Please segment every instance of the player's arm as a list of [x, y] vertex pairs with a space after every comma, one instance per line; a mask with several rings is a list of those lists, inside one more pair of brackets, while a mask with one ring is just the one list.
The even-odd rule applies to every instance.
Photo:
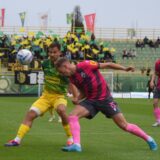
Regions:
[[74, 84], [70, 83], [69, 82], [69, 87], [68, 88], [69, 92], [74, 96], [72, 97], [78, 97], [79, 96], [79, 92], [77, 88]]
[[74, 84], [70, 83], [69, 85], [69, 89], [73, 96], [71, 99], [73, 103], [74, 104], [78, 104], [81, 99], [85, 98], [85, 96], [82, 91], [79, 90]]
[[150, 85], [149, 83], [150, 87], [151, 88], [153, 89], [154, 87], [154, 83], [156, 78], [156, 74], [154, 72], [151, 78]]
[[130, 67], [132, 66], [128, 67], [122, 66], [122, 65], [110, 62], [106, 62], [108, 63], [99, 63], [99, 68], [102, 69], [108, 69], [106, 68], [110, 69], [119, 70], [128, 71], [126, 72], [131, 71], [133, 72], [134, 71], [134, 67]]
[[72, 97], [72, 103], [75, 104], [79, 104], [80, 100], [81, 101], [86, 97], [82, 91], [78, 90], [79, 95], [77, 96], [79, 97]]
[[79, 94], [78, 99], [79, 101], [85, 98], [86, 97], [83, 91], [79, 90]]

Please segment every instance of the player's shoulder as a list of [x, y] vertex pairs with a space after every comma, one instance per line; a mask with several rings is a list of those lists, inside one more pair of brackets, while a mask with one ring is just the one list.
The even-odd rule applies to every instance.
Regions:
[[158, 59], [154, 62], [156, 63], [160, 63], [160, 59]]
[[42, 63], [43, 64], [49, 64], [50, 60], [48, 59], [44, 59]]
[[78, 65], [86, 65], [90, 63], [90, 60], [86, 60], [79, 62]]
[[50, 60], [49, 59], [45, 59], [44, 61], [43, 59], [42, 66], [43, 67], [45, 67], [49, 65], [50, 64]]
[[160, 66], [160, 59], [159, 59], [155, 61], [155, 66]]
[[85, 60], [83, 61], [78, 63], [78, 66], [84, 66], [84, 67], [88, 66], [97, 65], [97, 62], [92, 60]]
[[156, 72], [160, 72], [160, 59], [158, 59], [157, 61], [156, 59], [155, 66], [155, 70]]

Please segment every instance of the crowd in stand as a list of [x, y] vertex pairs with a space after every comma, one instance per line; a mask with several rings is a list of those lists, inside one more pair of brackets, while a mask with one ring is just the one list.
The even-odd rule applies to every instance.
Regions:
[[138, 38], [135, 44], [136, 49], [128, 49], [124, 48], [122, 52], [122, 59], [127, 59], [131, 58], [132, 59], [136, 57], [137, 57], [137, 53], [136, 50], [137, 49], [140, 48], [142, 49], [146, 47], [147, 46], [151, 48], [152, 48], [156, 49], [159, 48], [160, 43], [160, 39], [158, 36], [157, 40], [152, 40], [147, 38], [147, 36], [145, 36], [144, 39], [141, 40], [139, 39]]
[[[27, 49], [31, 50], [34, 55], [34, 59], [36, 60], [40, 60], [40, 61], [47, 58], [48, 57], [47, 53], [48, 47], [51, 43], [55, 42], [61, 44], [61, 50], [64, 56], [65, 56], [69, 59], [74, 61], [89, 60], [93, 60], [101, 62], [106, 62], [108, 61], [115, 62], [115, 49], [113, 48], [109, 48], [107, 43], [105, 42], [101, 42], [97, 41], [95, 35], [93, 34], [74, 34], [70, 32], [67, 33], [64, 37], [60, 37], [57, 35], [46, 35], [42, 32], [38, 32], [33, 35], [10, 35], [0, 34], [0, 57], [2, 64], [4, 60], [9, 64], [17, 62], [16, 61], [16, 56], [17, 52], [21, 49]], [[146, 36], [143, 40], [137, 40], [135, 46], [136, 44], [136, 48], [143, 48], [146, 46], [148, 46], [152, 48], [156, 48], [159, 47], [160, 41], [160, 37], [159, 39], [158, 37], [156, 41], [149, 40]], [[129, 48], [124, 48], [122, 52], [122, 59], [132, 59], [136, 57], [137, 57], [137, 50], [133, 48], [127, 49]]]
[[41, 34], [29, 36], [17, 35], [4, 35], [4, 34], [0, 36], [0, 56], [3, 61], [3, 58], [8, 58], [8, 62], [13, 63], [16, 61], [16, 56], [17, 52], [21, 49], [28, 49], [32, 51], [34, 55], [34, 58], [37, 59], [42, 60], [48, 57], [47, 54], [47, 50], [49, 45], [54, 42], [56, 43], [60, 43], [61, 45], [61, 50], [64, 56], [68, 57], [68, 59], [75, 60], [83, 60], [88, 59], [86, 60], [105, 61], [114, 61], [114, 55], [115, 49], [113, 48], [109, 48], [102, 42], [98, 42], [95, 37], [94, 34], [89, 35], [85, 34], [74, 34], [70, 32], [68, 32], [65, 37], [62, 38], [58, 36]]
[[127, 58], [127, 59], [131, 58], [132, 59], [136, 57], [137, 55], [137, 53], [135, 49], [131, 49], [127, 50], [126, 47], [123, 51], [122, 56], [123, 59]]
[[146, 35], [143, 40], [140, 40], [138, 39], [135, 44], [136, 48], [141, 48], [142, 49], [146, 47], [147, 46], [151, 47], [149, 48], [155, 48], [153, 49], [159, 48], [160, 43], [160, 39], [158, 36], [157, 40], [154, 40], [156, 41], [149, 39]]

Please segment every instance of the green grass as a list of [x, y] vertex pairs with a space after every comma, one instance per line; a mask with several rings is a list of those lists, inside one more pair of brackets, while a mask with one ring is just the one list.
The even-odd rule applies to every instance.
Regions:
[[[125, 132], [119, 129], [110, 119], [106, 119], [103, 115], [99, 113], [93, 120], [89, 120], [83, 119], [80, 121], [81, 125], [81, 139], [83, 151], [82, 153], [66, 153], [61, 151], [61, 148], [64, 144], [66, 139], [64, 134], [63, 129], [59, 123], [55, 122], [49, 123], [48, 121], [49, 115], [47, 112], [42, 118], [38, 118], [34, 123], [32, 128], [28, 134], [25, 137], [20, 147], [7, 148], [2, 145], [7, 142], [7, 141], [15, 137], [18, 128], [27, 110], [36, 98], [19, 98], [1, 97], [0, 102], [0, 160], [98, 160], [159, 160], [160, 156], [160, 150], [154, 152], [150, 151], [147, 145], [143, 140]], [[142, 99], [115, 99], [119, 104], [122, 111], [129, 122], [138, 124], [141, 127], [148, 133], [155, 138], [158, 144], [160, 145], [160, 128], [154, 128], [150, 126], [154, 121], [152, 110], [152, 100]], [[68, 108], [68, 113], [72, 108], [73, 106]]]

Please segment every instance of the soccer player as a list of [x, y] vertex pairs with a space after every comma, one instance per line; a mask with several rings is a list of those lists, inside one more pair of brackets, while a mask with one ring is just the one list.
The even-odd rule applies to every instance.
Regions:
[[[153, 90], [154, 87], [155, 86], [155, 89], [154, 88], [153, 96], [153, 100], [154, 114], [156, 121], [152, 126], [155, 127], [160, 126], [160, 108], [158, 107], [160, 96], [160, 59], [158, 59], [155, 63], [155, 70], [152, 76], [150, 84], [150, 86]], [[155, 83], [156, 78], [157, 78], [156, 87], [155, 85]]]
[[37, 117], [41, 116], [46, 112], [52, 109], [53, 108], [55, 109], [62, 120], [62, 124], [64, 128], [66, 134], [68, 138], [67, 139], [67, 144], [69, 145], [73, 143], [72, 135], [70, 131], [70, 127], [68, 123], [68, 117], [66, 113], [66, 109], [67, 101], [65, 98], [65, 94], [66, 94], [68, 88], [69, 82], [68, 78], [65, 77], [60, 75], [55, 68], [54, 62], [61, 56], [60, 48], [60, 44], [56, 43], [54, 43], [49, 46], [48, 51], [49, 59], [45, 60], [42, 64], [42, 66], [44, 73], [44, 89], [42, 95], [38, 100], [34, 102], [29, 110], [26, 115], [23, 121], [18, 130], [17, 135], [14, 139], [5, 144], [5, 146], [16, 146], [20, 145], [21, 141], [26, 134], [31, 128], [33, 122]]
[[[72, 112], [70, 113], [69, 118], [69, 122], [71, 130], [73, 136], [74, 144], [72, 145], [63, 147], [62, 150], [65, 151], [72, 152], [70, 151], [80, 152], [82, 151], [80, 141], [80, 130], [79, 119], [85, 117], [91, 120], [99, 111], [103, 113], [107, 118], [112, 118], [116, 125], [118, 125], [122, 129], [143, 139], [147, 142], [151, 150], [157, 150], [157, 145], [153, 138], [147, 134], [140, 128], [134, 124], [128, 123], [123, 115], [120, 110], [117, 103], [113, 99], [109, 90], [109, 88], [104, 78], [98, 69], [103, 69], [107, 68], [126, 71], [134, 71], [134, 67], [125, 67], [118, 64], [112, 63], [99, 63], [92, 61], [84, 61], [77, 64], [77, 65], [70, 63], [68, 59], [64, 58], [59, 58], [55, 64], [58, 71], [63, 75], [69, 77], [71, 82], [80, 90], [81, 94], [73, 99], [73, 101], [76, 105]], [[83, 94], [86, 98], [79, 102]]]

